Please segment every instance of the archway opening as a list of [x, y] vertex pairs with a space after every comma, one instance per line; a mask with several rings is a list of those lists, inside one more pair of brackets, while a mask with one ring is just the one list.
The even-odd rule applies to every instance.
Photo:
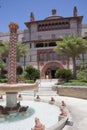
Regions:
[[47, 62], [49, 63], [45, 64], [41, 72], [41, 78], [55, 78], [55, 73], [57, 69], [62, 68], [63, 68], [62, 64], [61, 64], [57, 62]]
[[45, 75], [45, 77], [50, 79], [53, 78], [51, 79], [55, 78], [55, 74], [57, 69], [59, 68], [55, 66], [49, 66], [51, 67], [47, 68]]

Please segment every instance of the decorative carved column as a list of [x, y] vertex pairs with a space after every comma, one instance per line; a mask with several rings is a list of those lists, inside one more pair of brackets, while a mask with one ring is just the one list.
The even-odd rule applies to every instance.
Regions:
[[[18, 38], [17, 34], [17, 30], [19, 27], [17, 24], [12, 22], [12, 23], [9, 24], [10, 36], [9, 46], [9, 50], [8, 65], [8, 84], [16, 84], [16, 62], [17, 64], [16, 57], [16, 50], [17, 52], [16, 46]], [[13, 107], [17, 105], [17, 92], [11, 92], [7, 91], [6, 94], [6, 106], [9, 107]]]
[[12, 23], [9, 24], [10, 36], [9, 50], [8, 66], [8, 84], [15, 84], [16, 82], [16, 45], [18, 38], [17, 34], [17, 30], [19, 27], [17, 24], [12, 22]]

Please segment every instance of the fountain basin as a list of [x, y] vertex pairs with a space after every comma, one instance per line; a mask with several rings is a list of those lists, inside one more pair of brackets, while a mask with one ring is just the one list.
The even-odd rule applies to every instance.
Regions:
[[34, 89], [38, 87], [38, 84], [37, 83], [31, 84], [23, 83], [20, 83], [16, 84], [0, 84], [0, 91], [3, 92], [18, 92], [26, 90]]
[[[58, 123], [58, 115], [60, 114], [60, 110], [58, 106], [52, 105], [48, 103], [43, 102], [27, 101], [21, 101], [21, 105], [25, 105], [24, 106], [28, 105], [30, 107], [28, 108], [33, 108], [34, 112], [35, 113], [30, 114], [32, 115], [23, 119], [21, 119], [19, 115], [20, 120], [19, 118], [18, 120], [13, 119], [15, 120], [11, 120], [9, 117], [7, 121], [2, 121], [0, 124], [0, 130], [7, 130], [5, 129], [12, 130], [31, 130], [31, 128], [33, 128], [35, 124], [34, 120], [36, 116], [37, 117], [43, 122], [43, 123], [46, 127], [46, 129], [50, 127], [51, 126], [52, 126], [57, 123]], [[2, 102], [1, 105], [5, 105], [5, 102]], [[16, 118], [15, 116], [14, 118]], [[44, 108], [46, 109], [43, 109]]]

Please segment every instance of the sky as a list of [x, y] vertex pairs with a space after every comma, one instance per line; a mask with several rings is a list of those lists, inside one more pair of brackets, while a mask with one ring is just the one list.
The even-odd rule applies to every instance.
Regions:
[[0, 32], [7, 32], [9, 31], [9, 27], [8, 26], [10, 22], [16, 22], [19, 26], [19, 30], [22, 30], [27, 29], [27, 28], [24, 23], [30, 21], [30, 12], [33, 12], [35, 17], [35, 19], [36, 21], [45, 19], [47, 17], [51, 15], [51, 13], [52, 9], [56, 9], [57, 11], [57, 15], [65, 17], [69, 17], [73, 16], [73, 10], [74, 6], [77, 6], [78, 11], [78, 15], [80, 16], [84, 16], [83, 20], [83, 24], [86, 24], [87, 22], [87, 0], [0, 0]]

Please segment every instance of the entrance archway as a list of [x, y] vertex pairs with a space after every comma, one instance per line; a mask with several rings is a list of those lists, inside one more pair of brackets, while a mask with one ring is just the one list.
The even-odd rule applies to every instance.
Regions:
[[45, 74], [45, 78], [47, 75], [49, 79], [50, 78], [51, 80], [51, 78], [55, 78], [55, 74], [56, 70], [60, 67], [51, 66], [46, 70]]
[[55, 78], [55, 73], [58, 68], [64, 68], [60, 63], [56, 62], [50, 62], [48, 63], [43, 67], [41, 75], [41, 78]]

